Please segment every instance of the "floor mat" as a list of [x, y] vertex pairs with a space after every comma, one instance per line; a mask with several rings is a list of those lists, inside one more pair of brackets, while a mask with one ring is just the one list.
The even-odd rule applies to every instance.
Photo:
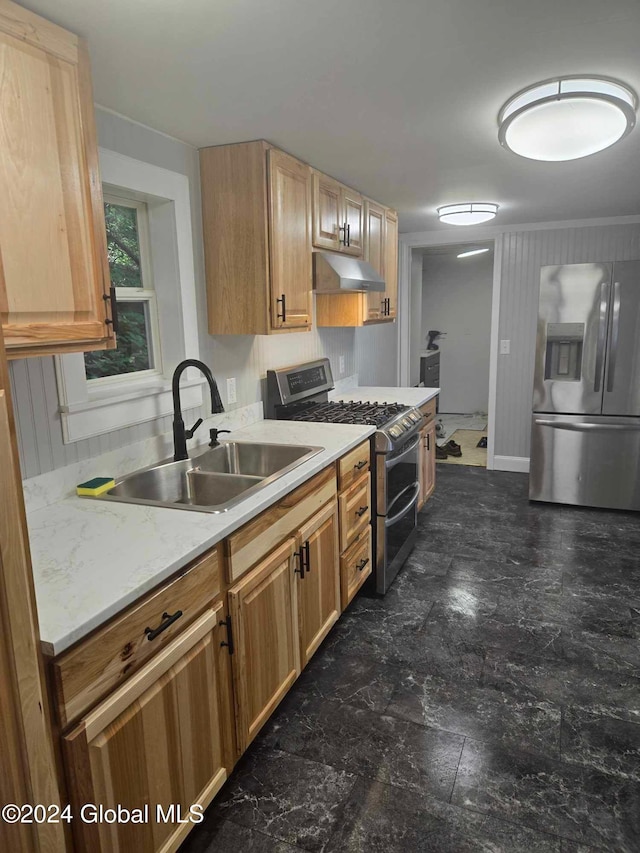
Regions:
[[450, 438], [456, 430], [476, 430], [483, 431], [487, 429], [487, 415], [483, 413], [465, 414], [438, 413], [436, 416], [436, 422], [441, 421], [446, 433], [443, 437]]
[[[467, 465], [486, 468], [487, 460], [487, 448], [478, 448], [477, 444], [481, 437], [487, 435], [486, 431], [480, 431], [473, 429], [458, 429], [447, 440], [453, 440], [461, 446], [462, 452], [462, 457], [455, 457], [449, 456], [443, 460], [436, 460], [440, 463], [445, 463], [461, 465]], [[444, 440], [443, 444], [447, 444]]]

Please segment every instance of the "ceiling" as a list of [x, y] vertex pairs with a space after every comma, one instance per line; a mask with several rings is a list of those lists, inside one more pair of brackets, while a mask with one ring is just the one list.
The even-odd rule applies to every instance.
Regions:
[[92, 60], [96, 103], [197, 146], [265, 138], [373, 197], [399, 209], [401, 231], [453, 229], [439, 224], [434, 210], [440, 204], [470, 200], [500, 203], [497, 224], [640, 214], [640, 126], [615, 147], [572, 163], [539, 163], [519, 158], [498, 145], [496, 116], [504, 101], [523, 87], [558, 74], [591, 73], [619, 78], [640, 92], [640, 0], [290, 0], [24, 0], [27, 7], [88, 38]]

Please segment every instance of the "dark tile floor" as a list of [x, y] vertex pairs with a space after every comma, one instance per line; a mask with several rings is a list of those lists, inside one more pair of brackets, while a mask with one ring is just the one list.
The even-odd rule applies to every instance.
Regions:
[[242, 761], [180, 853], [211, 853], [225, 849], [263, 853], [294, 853], [299, 850], [356, 853], [402, 853], [483, 851], [583, 853], [593, 850], [640, 852], [640, 516], [528, 503], [526, 476], [468, 467], [439, 466], [437, 492], [420, 518], [419, 543], [385, 599], [357, 597]]

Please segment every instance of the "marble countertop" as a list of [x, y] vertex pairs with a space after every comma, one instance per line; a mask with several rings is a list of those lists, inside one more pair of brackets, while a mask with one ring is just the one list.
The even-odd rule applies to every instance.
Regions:
[[380, 401], [393, 402], [416, 407], [420, 406], [437, 396], [440, 392], [440, 388], [410, 387], [359, 386], [354, 388], [337, 392], [332, 395], [333, 399], [343, 401], [370, 402]]
[[372, 426], [274, 421], [265, 420], [233, 432], [233, 440], [304, 444], [325, 448], [320, 453], [229, 511], [217, 514], [123, 503], [74, 496], [28, 514], [27, 518], [42, 644], [46, 654], [57, 655], [274, 503], [283, 496], [353, 448], [376, 430]]

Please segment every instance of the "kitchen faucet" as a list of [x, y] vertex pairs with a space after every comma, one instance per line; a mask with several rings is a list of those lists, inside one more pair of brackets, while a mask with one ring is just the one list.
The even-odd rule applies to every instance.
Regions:
[[186, 430], [181, 411], [180, 392], [180, 378], [185, 369], [191, 366], [198, 368], [206, 378], [210, 389], [211, 397], [212, 414], [224, 412], [224, 408], [220, 396], [216, 382], [208, 366], [198, 359], [186, 359], [179, 363], [174, 372], [172, 380], [172, 389], [174, 413], [173, 422], [174, 452], [174, 461], [185, 460], [189, 458], [187, 451], [186, 441], [191, 438], [202, 423], [202, 418], [199, 418], [190, 430]]

